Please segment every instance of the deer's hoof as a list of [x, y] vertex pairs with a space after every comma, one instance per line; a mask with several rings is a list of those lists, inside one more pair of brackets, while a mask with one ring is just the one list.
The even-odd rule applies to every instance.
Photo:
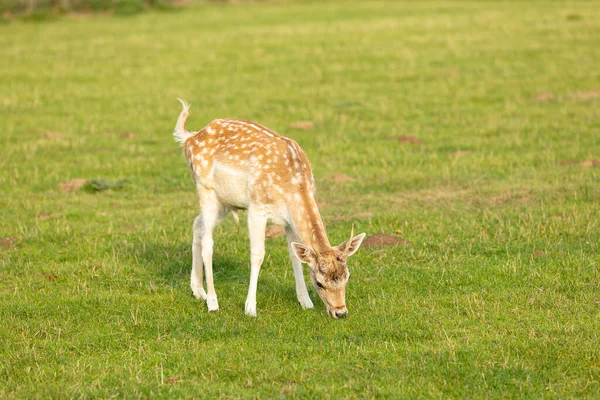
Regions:
[[208, 297], [206, 300], [207, 305], [209, 313], [210, 312], [216, 312], [219, 308], [218, 302], [216, 297]]
[[314, 306], [310, 298], [308, 297], [304, 297], [306, 298], [298, 298], [298, 301], [302, 308], [307, 309], [313, 309], [314, 307]]
[[252, 302], [246, 301], [245, 307], [245, 311], [246, 315], [253, 317], [256, 317], [257, 315], [256, 306], [256, 302]]
[[192, 285], [192, 295], [197, 299], [201, 300], [205, 300], [207, 299], [207, 295], [204, 289], [201, 285], [199, 286]]

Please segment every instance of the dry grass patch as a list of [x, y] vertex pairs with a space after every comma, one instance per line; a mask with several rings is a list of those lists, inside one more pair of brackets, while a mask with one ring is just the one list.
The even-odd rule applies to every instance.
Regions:
[[16, 241], [16, 238], [12, 237], [2, 237], [4, 238], [0, 238], [0, 247], [6, 249], [10, 248]]
[[398, 136], [391, 136], [386, 139], [391, 140], [393, 140], [398, 142], [402, 144], [419, 144], [423, 143], [423, 140], [417, 137], [409, 135], [402, 135]]
[[361, 247], [365, 249], [386, 247], [390, 247], [402, 245], [407, 246], [413, 246], [412, 242], [406, 239], [397, 236], [380, 233], [376, 233], [372, 235], [365, 238]]
[[355, 181], [355, 178], [352, 177], [342, 173], [336, 173], [332, 175], [331, 174], [330, 179], [337, 183], [342, 182], [348, 182]]
[[75, 191], [79, 189], [85, 185], [87, 181], [86, 179], [76, 178], [77, 179], [72, 179], [72, 180], [59, 183], [59, 185], [60, 189], [66, 192], [71, 192]]
[[290, 127], [292, 128], [306, 130], [313, 130], [314, 128], [314, 123], [311, 121], [297, 121], [290, 123]]

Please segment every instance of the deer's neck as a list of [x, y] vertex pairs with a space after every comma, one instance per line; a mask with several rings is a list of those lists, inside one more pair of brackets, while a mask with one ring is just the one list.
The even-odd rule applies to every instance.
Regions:
[[305, 245], [313, 247], [316, 251], [328, 249], [330, 244], [326, 234], [325, 228], [317, 206], [316, 202], [312, 193], [305, 192], [292, 195], [294, 200], [289, 206], [293, 227], [301, 243]]

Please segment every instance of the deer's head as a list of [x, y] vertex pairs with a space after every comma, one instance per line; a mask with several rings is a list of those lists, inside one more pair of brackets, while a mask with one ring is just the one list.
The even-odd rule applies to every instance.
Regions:
[[296, 257], [309, 266], [310, 276], [312, 282], [318, 293], [325, 305], [329, 314], [333, 318], [342, 318], [346, 316], [348, 312], [345, 301], [345, 289], [350, 275], [347, 264], [348, 258], [356, 252], [360, 246], [366, 234], [364, 233], [353, 237], [354, 229], [352, 231], [350, 239], [337, 246], [318, 251], [312, 246], [308, 246], [294, 242], [291, 245]]

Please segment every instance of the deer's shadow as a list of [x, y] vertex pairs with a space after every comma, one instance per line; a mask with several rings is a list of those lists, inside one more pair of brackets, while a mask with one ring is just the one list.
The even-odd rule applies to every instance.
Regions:
[[[143, 264], [145, 269], [155, 276], [157, 283], [192, 293], [189, 286], [192, 263], [192, 254], [191, 243], [179, 242], [146, 242], [130, 243], [123, 249], [125, 253], [139, 264]], [[236, 297], [241, 294], [246, 295], [250, 276], [250, 255], [248, 246], [236, 246], [223, 244], [215, 241], [213, 257], [213, 271], [215, 287], [218, 295], [231, 296], [226, 291], [235, 290]], [[289, 258], [286, 243], [267, 243], [266, 256], [262, 266], [259, 281], [259, 292], [267, 291], [272, 297], [277, 297], [279, 301], [297, 305], [295, 286], [292, 267]]]

